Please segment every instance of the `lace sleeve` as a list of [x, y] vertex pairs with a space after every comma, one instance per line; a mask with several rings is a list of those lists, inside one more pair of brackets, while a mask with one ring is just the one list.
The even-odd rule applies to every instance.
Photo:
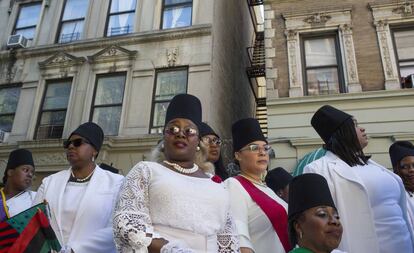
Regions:
[[228, 212], [226, 223], [224, 227], [217, 235], [218, 252], [221, 253], [238, 253], [240, 252], [239, 245], [239, 240], [234, 222], [230, 214]]
[[146, 249], [150, 244], [152, 240], [155, 236], [153, 230], [149, 213], [149, 204], [148, 191], [151, 174], [149, 168], [146, 164], [141, 162], [136, 165], [127, 175], [124, 182], [121, 187], [118, 199], [115, 207], [113, 221], [114, 238], [117, 247], [120, 252], [124, 251], [121, 249], [130, 249], [139, 250]]

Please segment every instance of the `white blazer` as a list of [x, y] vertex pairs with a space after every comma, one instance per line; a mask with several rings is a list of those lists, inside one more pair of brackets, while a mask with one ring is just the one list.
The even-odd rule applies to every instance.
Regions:
[[109, 253], [116, 252], [113, 236], [112, 227], [112, 215], [115, 202], [118, 192], [123, 180], [123, 176], [104, 170], [97, 165], [85, 192], [81, 200], [68, 242], [63, 242], [61, 222], [65, 217], [62, 217], [62, 199], [66, 185], [71, 175], [71, 169], [65, 170], [44, 178], [35, 198], [33, 204], [37, 204], [45, 200], [48, 202], [51, 214], [51, 225], [57, 236], [59, 241], [63, 245], [70, 245], [75, 253]]
[[[304, 169], [304, 173], [316, 173], [324, 176], [327, 180], [332, 196], [337, 208], [344, 229], [341, 242], [338, 249], [353, 253], [379, 253], [379, 244], [375, 228], [373, 215], [367, 191], [361, 181], [353, 171], [348, 164], [347, 164], [334, 154], [328, 151], [325, 156], [307, 165]], [[395, 178], [399, 185], [401, 192], [399, 202], [407, 225], [413, 238], [412, 230], [406, 214], [407, 206], [404, 186], [400, 178], [392, 172], [371, 160], [367, 163], [373, 164], [381, 168]]]

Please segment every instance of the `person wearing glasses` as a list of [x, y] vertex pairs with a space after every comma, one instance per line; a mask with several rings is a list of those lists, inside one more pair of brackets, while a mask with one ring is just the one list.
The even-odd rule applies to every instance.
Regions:
[[257, 120], [252, 118], [247, 118], [235, 122], [232, 127], [233, 146], [235, 161], [239, 166], [241, 173], [237, 176], [227, 179], [225, 183], [230, 192], [231, 209], [240, 238], [240, 248], [242, 253], [287, 253], [291, 248], [288, 238], [287, 217], [287, 203], [274, 193], [264, 182], [264, 178], [269, 162], [269, 152], [271, 148], [263, 134]]
[[398, 175], [402, 179], [405, 189], [407, 201], [407, 211], [409, 220], [412, 228], [414, 224], [414, 146], [411, 142], [407, 141], [397, 141], [391, 145], [389, 149], [389, 152], [394, 173]]
[[412, 230], [406, 215], [406, 197], [404, 191], [404, 187], [400, 178], [386, 168], [375, 162], [365, 155], [363, 150], [368, 144], [368, 138], [364, 128], [358, 124], [354, 117], [329, 105], [324, 105], [316, 111], [311, 120], [311, 124], [324, 142], [327, 153], [321, 158], [307, 165], [304, 169], [304, 173], [316, 173], [325, 177], [328, 183], [334, 201], [340, 215], [343, 228], [343, 234], [339, 249], [348, 252], [363, 252], [378, 253], [401, 252], [414, 252]]
[[214, 173], [217, 178], [216, 181], [221, 182], [229, 177], [224, 165], [221, 154], [221, 149], [222, 141], [217, 133], [206, 123], [202, 122], [200, 126], [200, 134], [201, 140], [208, 148], [208, 155], [207, 160], [214, 164]]
[[64, 170], [44, 178], [35, 198], [34, 205], [46, 200], [49, 204], [51, 219], [51, 225], [62, 247], [61, 253], [89, 253], [116, 252], [112, 230], [111, 217], [118, 192], [123, 180], [123, 176], [101, 169], [95, 162], [103, 142], [104, 134], [101, 128], [96, 123], [88, 122], [81, 125], [70, 135], [68, 140], [63, 143], [67, 159], [71, 166], [68, 170]]
[[182, 253], [221, 252], [225, 253], [239, 252], [238, 242], [234, 226], [229, 211], [229, 197], [223, 185], [215, 183], [206, 173], [206, 166], [207, 149], [200, 139], [199, 134], [202, 112], [200, 100], [194, 96], [186, 94], [175, 95], [171, 101], [166, 112], [163, 139], [156, 148], [153, 155], [155, 161], [151, 162], [146, 161], [140, 162], [130, 170], [120, 191], [113, 218], [113, 228], [118, 252], [124, 253], [131, 252]]
[[0, 221], [3, 221], [31, 207], [36, 193], [29, 190], [32, 184], [35, 170], [32, 154], [29, 150], [23, 149], [16, 149], [10, 153], [4, 174], [3, 181], [4, 187], [1, 188], [2, 205], [0, 207]]

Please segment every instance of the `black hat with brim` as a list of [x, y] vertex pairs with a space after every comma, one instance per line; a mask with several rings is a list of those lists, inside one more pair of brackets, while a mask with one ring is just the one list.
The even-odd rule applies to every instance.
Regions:
[[290, 183], [293, 178], [293, 176], [281, 167], [277, 167], [277, 168], [270, 170], [267, 174], [265, 179], [266, 185], [276, 192], [284, 188]]
[[316, 111], [311, 120], [311, 124], [316, 131], [326, 144], [329, 142], [331, 137], [342, 124], [347, 120], [353, 116], [350, 115], [329, 105], [324, 105]]
[[169, 105], [167, 109], [165, 120], [165, 126], [173, 119], [181, 118], [191, 120], [199, 128], [202, 121], [202, 109], [200, 100], [196, 97], [192, 95], [188, 94], [181, 94], [174, 96]]
[[262, 131], [259, 123], [256, 119], [252, 118], [246, 118], [238, 121], [233, 124], [232, 127], [233, 149], [235, 153], [245, 146], [255, 141], [263, 141], [267, 143], [267, 141]]
[[318, 174], [310, 173], [308, 174], [303, 174], [293, 178], [289, 185], [289, 195], [288, 218], [289, 220], [294, 216], [303, 212], [311, 208], [319, 206], [328, 206], [332, 207], [336, 209], [335, 205], [330, 192], [328, 184], [325, 178]]
[[393, 167], [396, 168], [398, 163], [404, 158], [408, 156], [414, 156], [414, 146], [411, 142], [407, 141], [397, 141], [390, 146], [389, 151], [390, 156]]

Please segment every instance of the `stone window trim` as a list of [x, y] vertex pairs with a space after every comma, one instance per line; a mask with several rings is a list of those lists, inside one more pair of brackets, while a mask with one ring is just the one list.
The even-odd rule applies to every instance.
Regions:
[[396, 52], [393, 41], [392, 28], [410, 24], [414, 24], [414, 1], [406, 1], [404, 2], [400, 2], [385, 4], [377, 4], [373, 3], [369, 4], [369, 8], [371, 9], [377, 34], [384, 74], [385, 82], [385, 90], [395, 90], [401, 88], [398, 68], [398, 64]]
[[345, 9], [308, 13], [294, 13], [282, 14], [285, 21], [285, 33], [287, 41], [288, 60], [289, 80], [289, 97], [296, 97], [304, 96], [303, 69], [301, 58], [302, 52], [300, 39], [302, 34], [314, 34], [330, 32], [337, 32], [339, 36], [339, 42], [342, 59], [342, 64], [343, 68], [345, 89], [350, 93], [361, 92], [361, 86], [359, 80], [353, 38], [352, 23], [351, 8], [343, 8]]

